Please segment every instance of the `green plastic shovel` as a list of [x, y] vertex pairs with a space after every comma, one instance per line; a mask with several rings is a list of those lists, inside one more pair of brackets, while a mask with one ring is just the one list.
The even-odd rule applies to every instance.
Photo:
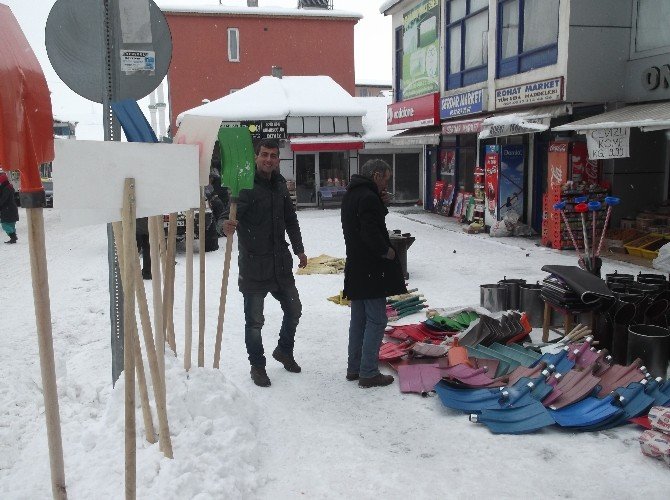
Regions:
[[[253, 188], [255, 172], [255, 166], [253, 146], [249, 129], [245, 127], [223, 127], [219, 129], [218, 138], [220, 147], [221, 167], [221, 185], [230, 189], [230, 211], [229, 220], [236, 221], [237, 203], [240, 190]], [[219, 311], [215, 347], [213, 368], [219, 368], [219, 364], [226, 303], [226, 299], [232, 249], [233, 236], [227, 238], [226, 245]]]

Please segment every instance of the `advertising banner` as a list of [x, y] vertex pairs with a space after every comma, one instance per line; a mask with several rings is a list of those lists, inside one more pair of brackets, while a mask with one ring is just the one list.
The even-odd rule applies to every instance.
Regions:
[[559, 77], [546, 80], [524, 84], [498, 89], [495, 92], [495, 108], [498, 109], [557, 101], [563, 100], [563, 77]]
[[515, 212], [519, 216], [519, 220], [523, 218], [524, 202], [524, 180], [525, 176], [524, 145], [507, 145], [502, 147], [500, 161], [498, 217], [502, 220], [509, 211]]
[[497, 207], [499, 183], [498, 177], [499, 173], [500, 150], [500, 146], [494, 145], [487, 145], [485, 151], [485, 175], [486, 213], [486, 224], [490, 226], [490, 221], [494, 221], [498, 220], [497, 215]]
[[440, 114], [440, 119], [448, 119], [460, 116], [472, 114], [481, 112], [484, 107], [484, 89], [446, 96], [441, 99]]
[[571, 180], [576, 182], [583, 181], [592, 184], [596, 184], [600, 182], [600, 174], [597, 160], [588, 159], [588, 152], [586, 143], [582, 142], [576, 142], [571, 144], [571, 153], [570, 157], [571, 161]]
[[440, 91], [439, 80], [439, 44], [440, 4], [439, 0], [424, 0], [403, 15], [403, 59], [401, 79], [402, 100]]

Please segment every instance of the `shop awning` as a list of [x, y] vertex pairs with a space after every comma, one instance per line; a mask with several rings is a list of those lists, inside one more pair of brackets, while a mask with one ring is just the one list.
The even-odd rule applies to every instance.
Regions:
[[517, 112], [492, 116], [484, 120], [482, 130], [479, 134], [479, 139], [485, 139], [491, 137], [497, 137], [542, 132], [548, 130], [551, 118], [571, 114], [572, 110], [572, 106], [568, 104], [561, 104], [557, 105], [544, 106]]
[[607, 112], [570, 123], [552, 128], [555, 131], [562, 131], [566, 130], [581, 131], [604, 129], [637, 127], [646, 132], [655, 130], [670, 129], [670, 102], [662, 102], [664, 103], [643, 104], [626, 106], [619, 109]]
[[481, 117], [478, 119], [461, 120], [447, 121], [442, 123], [442, 135], [478, 134], [482, 129], [485, 117]]
[[361, 137], [350, 135], [323, 135], [319, 136], [289, 136], [291, 151], [301, 152], [320, 151], [331, 151], [354, 150], [363, 149], [365, 144]]
[[438, 145], [440, 141], [440, 127], [423, 127], [404, 131], [390, 138], [391, 145], [398, 146], [413, 146], [434, 145]]

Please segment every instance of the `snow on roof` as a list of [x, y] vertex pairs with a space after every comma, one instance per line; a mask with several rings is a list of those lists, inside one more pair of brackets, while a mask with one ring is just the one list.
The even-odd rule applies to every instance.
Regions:
[[366, 143], [389, 142], [391, 137], [405, 130], [399, 130], [387, 131], [387, 106], [392, 103], [391, 97], [355, 97], [356, 102], [367, 110], [367, 114], [363, 118], [363, 127], [365, 132], [362, 137]]
[[240, 15], [263, 16], [296, 17], [320, 17], [345, 18], [362, 19], [362, 14], [356, 12], [330, 9], [303, 9], [275, 6], [263, 6], [255, 7], [227, 5], [192, 5], [184, 2], [174, 3], [164, 2], [159, 2], [161, 10], [166, 13], [186, 13], [216, 15]]
[[238, 91], [206, 104], [185, 111], [178, 116], [176, 123], [180, 123], [184, 115], [213, 116], [219, 117], [224, 121], [257, 120], [282, 120], [289, 116], [363, 116], [366, 110], [348, 93], [329, 76], [287, 76], [280, 78], [265, 76], [256, 82]]
[[391, 8], [397, 4], [401, 2], [401, 0], [387, 0], [380, 6], [379, 11], [380, 13], [384, 14]]

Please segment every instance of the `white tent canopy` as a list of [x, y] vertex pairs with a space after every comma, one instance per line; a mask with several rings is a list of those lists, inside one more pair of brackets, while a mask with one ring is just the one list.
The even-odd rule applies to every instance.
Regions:
[[367, 111], [345, 90], [329, 76], [286, 76], [282, 78], [265, 76], [256, 82], [238, 91], [202, 105], [183, 112], [177, 118], [177, 125], [187, 115], [216, 117], [224, 121], [263, 120], [285, 120], [288, 116], [301, 117], [327, 116], [340, 117], [363, 117]]

